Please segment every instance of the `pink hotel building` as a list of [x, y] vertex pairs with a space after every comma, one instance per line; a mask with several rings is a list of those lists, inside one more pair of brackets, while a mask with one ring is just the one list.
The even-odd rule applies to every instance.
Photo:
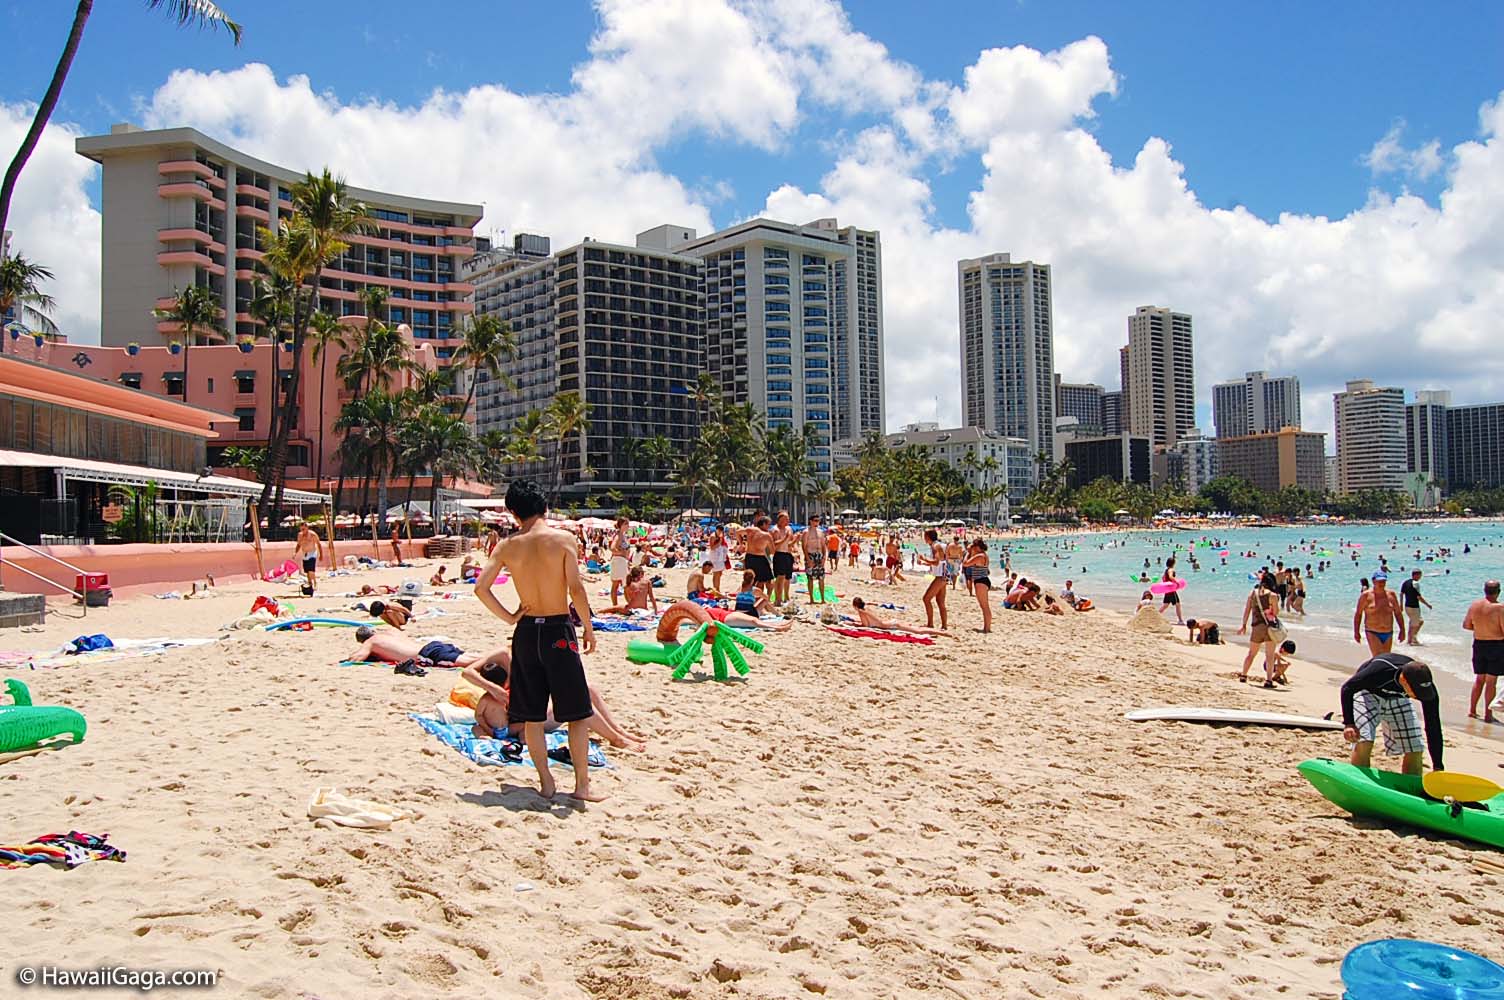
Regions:
[[[211, 465], [224, 445], [265, 445], [270, 424], [272, 345], [263, 339], [248, 354], [222, 337], [209, 338], [190, 350], [187, 385], [182, 376], [184, 356], [168, 349], [178, 332], [176, 324], [156, 320], [152, 309], [169, 306], [177, 290], [192, 283], [208, 287], [221, 298], [225, 330], [236, 335], [262, 335], [261, 326], [246, 311], [264, 246], [258, 227], [273, 229], [289, 211], [290, 189], [304, 174], [252, 158], [188, 128], [147, 131], [131, 125], [115, 125], [109, 134], [78, 138], [77, 152], [103, 165], [101, 345], [53, 344], [34, 350], [29, 343], [5, 344], [6, 350], [76, 372], [177, 399], [234, 417], [209, 452]], [[368, 284], [389, 288], [387, 322], [409, 326], [419, 367], [429, 370], [449, 364], [464, 317], [473, 312], [473, 285], [459, 279], [459, 262], [475, 254], [474, 228], [483, 214], [483, 206], [408, 197], [350, 187], [350, 196], [368, 204], [375, 231], [350, 237], [348, 251], [325, 269], [319, 293], [326, 309], [334, 306], [354, 324], [364, 324], [357, 295]], [[325, 492], [339, 470], [334, 423], [350, 394], [334, 376], [337, 353], [315, 367], [307, 357], [297, 402], [288, 473], [290, 481]], [[285, 370], [293, 359], [284, 351], [279, 366]], [[321, 465], [323, 483], [311, 482]]]

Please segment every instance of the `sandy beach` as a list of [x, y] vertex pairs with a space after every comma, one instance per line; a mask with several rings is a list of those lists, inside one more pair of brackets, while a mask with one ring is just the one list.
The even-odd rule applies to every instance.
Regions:
[[[836, 636], [810, 621], [772, 635], [744, 683], [671, 682], [668, 668], [626, 662], [627, 634], [603, 633], [586, 669], [618, 718], [651, 738], [646, 753], [612, 750], [598, 784], [612, 798], [589, 808], [538, 799], [531, 767], [478, 767], [408, 720], [446, 695], [455, 672], [408, 678], [379, 667], [336, 665], [355, 644], [350, 628], [297, 633], [220, 632], [261, 594], [292, 597], [302, 611], [348, 612], [358, 585], [429, 577], [423, 567], [373, 571], [327, 581], [312, 602], [270, 584], [222, 583], [208, 600], [127, 599], [78, 619], [54, 615], [44, 630], [0, 635], [5, 649], [47, 649], [87, 631], [123, 638], [222, 636], [215, 644], [102, 663], [0, 673], [26, 681], [37, 704], [72, 705], [90, 722], [84, 744], [0, 764], [0, 843], [71, 830], [108, 834], [127, 862], [1, 871], [13, 927], [3, 990], [21, 964], [219, 969], [222, 996], [398, 998], [461, 992], [511, 998], [890, 997], [1339, 997], [1339, 959], [1356, 943], [1392, 935], [1437, 940], [1498, 958], [1504, 923], [1504, 880], [1473, 867], [1488, 848], [1352, 818], [1317, 794], [1294, 768], [1303, 758], [1346, 755], [1339, 733], [1123, 721], [1124, 711], [1153, 705], [1198, 704], [1324, 714], [1335, 709], [1338, 674], [1297, 664], [1291, 690], [1267, 691], [1231, 680], [1243, 646], [1207, 649], [1126, 628], [1123, 616], [996, 613], [997, 634], [980, 636], [977, 605], [959, 589], [949, 596], [957, 635], [926, 646]], [[315, 827], [306, 806], [317, 785], [421, 812], [383, 832]], [[446, 613], [408, 625], [411, 636], [445, 635], [470, 651], [503, 645], [511, 631], [472, 600], [419, 600]], [[843, 573], [832, 580], [840, 591], [908, 606], [894, 616], [922, 624], [919, 582], [891, 589]], [[1499, 778], [1496, 744], [1449, 730], [1448, 767]], [[684, 571], [670, 570], [664, 594], [681, 594]]]

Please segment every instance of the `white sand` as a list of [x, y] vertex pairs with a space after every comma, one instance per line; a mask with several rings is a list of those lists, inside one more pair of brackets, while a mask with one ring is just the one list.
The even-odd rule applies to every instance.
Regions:
[[[1208, 651], [1128, 629], [1101, 612], [1058, 619], [996, 611], [999, 634], [979, 636], [976, 604], [959, 591], [950, 596], [961, 633], [929, 647], [835, 637], [812, 623], [772, 636], [745, 683], [670, 683], [667, 668], [625, 662], [626, 634], [605, 634], [586, 667], [617, 715], [652, 738], [646, 754], [609, 751], [614, 768], [598, 780], [610, 801], [584, 809], [537, 799], [532, 769], [475, 767], [406, 720], [446, 693], [452, 673], [416, 678], [335, 663], [354, 643], [350, 629], [300, 634], [238, 633], [229, 643], [135, 660], [20, 674], [39, 703], [75, 706], [91, 724], [84, 745], [0, 765], [0, 842], [73, 829], [110, 835], [129, 861], [4, 872], [8, 964], [219, 968], [223, 996], [411, 997], [451, 991], [498, 997], [862, 997], [1339, 996], [1338, 961], [1354, 944], [1388, 935], [1435, 939], [1499, 957], [1504, 908], [1501, 879], [1473, 870], [1480, 847], [1352, 819], [1318, 795], [1294, 769], [1305, 757], [1344, 754], [1339, 734], [1122, 721], [1123, 711], [1158, 704], [1206, 704], [1322, 714], [1336, 708], [1334, 674], [1297, 665], [1293, 690], [1272, 692], [1230, 680], [1241, 646]], [[4, 632], [0, 646], [43, 649], [87, 630], [116, 636], [209, 635], [274, 587], [238, 584], [205, 601], [126, 600], [80, 621], [54, 618], [43, 634]], [[317, 784], [421, 811], [387, 832], [316, 829], [304, 810]], [[446, 633], [467, 650], [502, 644], [510, 631], [470, 600], [438, 604], [453, 616], [409, 626], [412, 634]], [[838, 588], [910, 606], [903, 618], [922, 622], [918, 584], [894, 591], [837, 575]], [[1461, 736], [1448, 765], [1500, 778], [1493, 748]], [[428, 572], [380, 571], [326, 583], [326, 591]], [[328, 596], [299, 608], [352, 604]]]

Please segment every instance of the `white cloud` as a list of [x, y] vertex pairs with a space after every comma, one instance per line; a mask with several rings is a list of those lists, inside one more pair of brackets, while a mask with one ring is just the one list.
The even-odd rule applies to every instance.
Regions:
[[[1086, 127], [1121, 87], [1104, 42], [1092, 36], [1047, 53], [1023, 47], [988, 49], [947, 78], [925, 78], [875, 39], [855, 31], [840, 6], [780, 0], [599, 0], [600, 25], [565, 94], [523, 94], [489, 83], [404, 106], [314, 90], [304, 76], [280, 80], [259, 64], [224, 73], [175, 72], [142, 107], [144, 125], [192, 125], [266, 159], [296, 167], [331, 164], [356, 185], [487, 204], [484, 228], [527, 229], [570, 242], [586, 234], [617, 241], [664, 220], [707, 229], [730, 189], [726, 178], [675, 174], [662, 151], [685, 140], [833, 158], [820, 181], [807, 190], [783, 184], [767, 194], [765, 212], [797, 222], [830, 215], [883, 232], [890, 424], [922, 418], [959, 419], [955, 260], [998, 250], [1053, 266], [1058, 368], [1066, 378], [1117, 385], [1116, 360], [1131, 309], [1145, 303], [1168, 305], [1195, 315], [1199, 398], [1208, 399], [1211, 383], [1257, 368], [1301, 374], [1307, 424], [1330, 427], [1330, 395], [1346, 378], [1367, 376], [1403, 386], [1452, 388], [1458, 400], [1496, 399], [1504, 364], [1495, 351], [1504, 307], [1504, 97], [1483, 107], [1477, 137], [1444, 150], [1438, 139], [1408, 149], [1401, 123], [1364, 157], [1374, 171], [1443, 181], [1435, 200], [1374, 191], [1364, 206], [1340, 218], [1285, 214], [1272, 221], [1202, 204], [1167, 142], [1151, 137], [1130, 161], [1115, 163]], [[84, 331], [97, 324], [98, 219], [83, 194], [92, 166], [72, 153], [69, 130], [52, 126], [24, 182], [14, 221], [24, 250], [57, 268], [65, 321]], [[940, 225], [932, 201], [931, 179], [972, 157], [982, 171], [961, 226]], [[824, 145], [800, 134], [802, 115], [818, 106], [854, 138]], [[0, 116], [0, 143], [24, 127], [15, 108]]]
[[[13, 251], [53, 271], [55, 278], [40, 289], [58, 302], [54, 317], [64, 332], [82, 331], [89, 340], [97, 339], [100, 268], [100, 215], [88, 199], [86, 188], [98, 166], [74, 153], [75, 131], [66, 126], [48, 126], [18, 180], [6, 225], [14, 234]], [[34, 107], [0, 103], [0, 147], [7, 163], [30, 126]]]
[[1399, 121], [1363, 156], [1362, 161], [1376, 176], [1391, 173], [1404, 175], [1423, 181], [1429, 180], [1444, 167], [1439, 140], [1433, 139], [1415, 148], [1406, 148], [1401, 139], [1406, 126], [1403, 121]]

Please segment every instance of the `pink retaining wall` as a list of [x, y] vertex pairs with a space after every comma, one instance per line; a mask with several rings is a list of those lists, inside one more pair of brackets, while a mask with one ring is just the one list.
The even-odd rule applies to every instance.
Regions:
[[[38, 549], [86, 571], [108, 573], [112, 589], [118, 595], [174, 589], [186, 590], [212, 572], [217, 582], [241, 582], [255, 578], [256, 568], [254, 549], [250, 543], [183, 543], [179, 544], [135, 544], [92, 546], [51, 546]], [[0, 583], [6, 591], [60, 596], [60, 592], [13, 568], [11, 562], [72, 589], [75, 573], [16, 545], [1, 547]], [[263, 560], [268, 573], [293, 555], [293, 541], [263, 543]], [[342, 561], [345, 555], [373, 556], [370, 542], [340, 541], [335, 552]], [[320, 570], [327, 569], [326, 546], [321, 546]]]

